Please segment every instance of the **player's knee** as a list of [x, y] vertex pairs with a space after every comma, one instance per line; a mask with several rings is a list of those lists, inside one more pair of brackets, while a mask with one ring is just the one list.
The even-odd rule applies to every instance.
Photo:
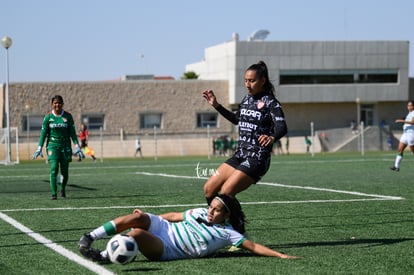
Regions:
[[148, 224], [150, 223], [150, 219], [148, 215], [143, 211], [139, 209], [135, 209], [133, 212], [133, 222], [134, 226], [146, 224]]
[[134, 214], [137, 216], [142, 215], [140, 214], [144, 213], [142, 210], [138, 209], [134, 209], [133, 211], [133, 215]]
[[206, 197], [212, 197], [216, 195], [217, 191], [215, 187], [210, 183], [206, 183], [204, 186], [204, 192]]

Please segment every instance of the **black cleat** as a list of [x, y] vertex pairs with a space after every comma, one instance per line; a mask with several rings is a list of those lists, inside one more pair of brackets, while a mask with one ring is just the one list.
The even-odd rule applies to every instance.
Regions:
[[104, 257], [101, 255], [101, 251], [96, 249], [91, 248], [91, 246], [94, 240], [93, 240], [89, 234], [84, 234], [81, 238], [78, 243], [80, 253], [85, 257], [90, 259], [93, 261], [98, 262], [103, 264], [107, 263], [111, 263], [108, 257]]
[[57, 195], [52, 195], [51, 198], [51, 200], [57, 200]]
[[93, 240], [89, 234], [84, 234], [81, 238], [78, 243], [79, 248], [81, 253], [82, 253], [83, 255], [82, 250], [89, 250], [94, 240]]
[[109, 257], [103, 257], [100, 250], [96, 249], [89, 248], [86, 252], [83, 253], [81, 252], [83, 256], [90, 259], [95, 262], [101, 263], [102, 264], [106, 264], [110, 263]]
[[392, 166], [394, 167], [390, 167], [390, 170], [394, 171], [399, 172], [400, 169], [396, 167]]
[[62, 198], [66, 198], [66, 195], [65, 190], [62, 190], [61, 192], [61, 196]]

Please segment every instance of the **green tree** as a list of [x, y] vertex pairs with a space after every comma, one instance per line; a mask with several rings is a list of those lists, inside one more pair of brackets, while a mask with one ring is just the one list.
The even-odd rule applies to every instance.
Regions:
[[193, 79], [198, 79], [199, 75], [198, 75], [193, 71], [187, 71], [189, 72], [185, 72], [181, 78], [182, 80]]

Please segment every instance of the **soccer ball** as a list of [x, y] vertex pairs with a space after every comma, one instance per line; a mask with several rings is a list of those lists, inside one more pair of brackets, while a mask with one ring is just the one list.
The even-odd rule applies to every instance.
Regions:
[[134, 239], [134, 238], [125, 234], [117, 234], [110, 239], [107, 244], [106, 248], [111, 262], [117, 264], [126, 264], [131, 262], [135, 259], [138, 254], [138, 245]]

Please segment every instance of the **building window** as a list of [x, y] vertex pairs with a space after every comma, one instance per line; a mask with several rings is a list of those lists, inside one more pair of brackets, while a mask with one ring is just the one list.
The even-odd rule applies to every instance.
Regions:
[[25, 131], [39, 131], [41, 130], [44, 117], [43, 115], [38, 115], [26, 114], [22, 116], [22, 130]]
[[207, 128], [208, 126], [213, 127], [217, 127], [217, 117], [218, 117], [217, 113], [198, 113], [197, 116], [197, 127], [200, 128]]
[[321, 84], [358, 84], [362, 83], [366, 84], [373, 83], [398, 83], [398, 70], [389, 70], [383, 69], [385, 70], [280, 70], [280, 85], [298, 85]]
[[160, 113], [143, 113], [145, 114], [140, 114], [140, 128], [143, 129], [151, 129], [155, 127], [160, 128], [161, 128], [162, 116], [162, 114]]
[[89, 131], [90, 130], [96, 130], [105, 129], [104, 126], [104, 115], [102, 114], [83, 114], [82, 117], [82, 123], [85, 123], [87, 126]]
[[373, 104], [361, 104], [361, 121], [363, 121], [365, 126], [370, 126], [374, 125], [375, 107]]

